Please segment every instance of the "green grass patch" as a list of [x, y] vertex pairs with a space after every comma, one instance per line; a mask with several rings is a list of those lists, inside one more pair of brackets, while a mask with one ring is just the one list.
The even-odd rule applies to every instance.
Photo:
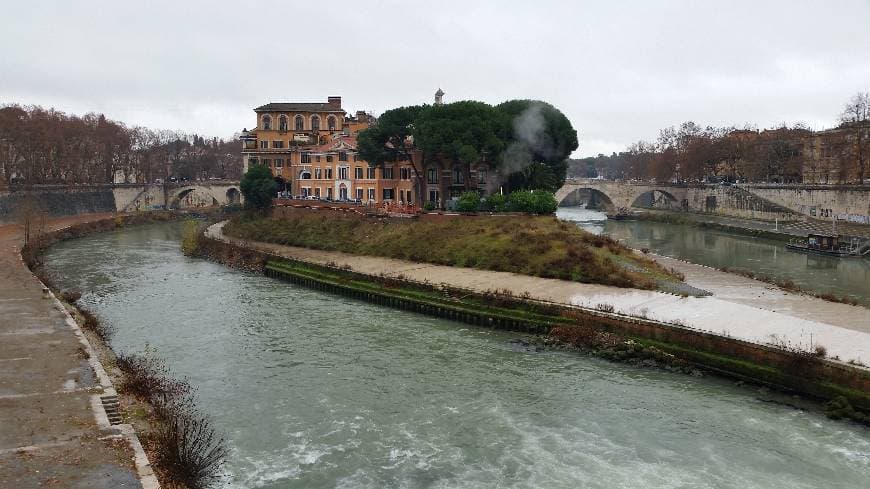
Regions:
[[244, 239], [317, 249], [438, 264], [518, 273], [526, 275], [616, 286], [654, 289], [660, 279], [679, 281], [679, 277], [647, 258], [638, 255], [611, 238], [591, 234], [551, 216], [515, 216], [499, 218], [459, 218], [440, 221], [421, 221], [405, 219], [374, 219], [313, 212], [282, 219], [251, 216], [238, 216], [225, 225], [224, 232], [230, 236]]

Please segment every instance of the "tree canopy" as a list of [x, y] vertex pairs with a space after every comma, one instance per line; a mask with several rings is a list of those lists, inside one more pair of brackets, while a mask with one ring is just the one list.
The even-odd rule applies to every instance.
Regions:
[[240, 189], [245, 199], [246, 206], [253, 209], [262, 210], [269, 209], [272, 205], [272, 200], [277, 190], [277, 184], [274, 179], [269, 168], [263, 165], [252, 165], [243, 176], [240, 183]]
[[428, 108], [428, 106], [410, 106], [392, 109], [385, 112], [379, 117], [376, 124], [360, 133], [358, 137], [358, 148], [360, 156], [372, 165], [379, 166], [386, 162], [402, 161], [409, 158], [412, 147], [408, 144], [413, 133], [415, 121], [421, 112]]
[[507, 176], [509, 188], [543, 189], [554, 191], [562, 185], [566, 177], [569, 155], [579, 147], [577, 132], [564, 114], [551, 104], [538, 100], [509, 100], [495, 107], [499, 111], [506, 115], [512, 125], [507, 148], [503, 156], [502, 174]]
[[422, 152], [424, 161], [443, 161], [455, 166], [461, 166], [467, 177], [472, 165], [485, 162], [501, 176], [504, 183], [513, 188], [556, 190], [565, 180], [568, 156], [578, 147], [577, 134], [566, 117], [558, 109], [544, 102], [531, 100], [512, 100], [494, 107], [479, 101], [462, 101], [449, 104], [402, 107], [386, 111], [373, 126], [361, 132], [358, 138], [359, 155], [372, 165], [379, 166], [386, 162], [411, 160], [414, 149]]
[[508, 136], [508, 122], [506, 116], [486, 103], [473, 101], [462, 101], [449, 104], [433, 106], [421, 112], [415, 122], [414, 135], [414, 142], [423, 152], [425, 161], [442, 158], [460, 164], [468, 170], [470, 166], [483, 160], [493, 163], [504, 149]]

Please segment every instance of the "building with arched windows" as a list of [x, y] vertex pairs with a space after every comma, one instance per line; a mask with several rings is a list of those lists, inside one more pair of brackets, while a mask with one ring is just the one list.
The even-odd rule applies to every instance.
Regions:
[[329, 97], [327, 103], [271, 103], [255, 108], [258, 123], [253, 130], [244, 130], [241, 135], [244, 172], [251, 165], [261, 164], [269, 167], [279, 184], [279, 189], [297, 197], [315, 197], [334, 200], [356, 200], [361, 202], [419, 204], [422, 196], [416, 194], [416, 174], [410, 162], [401, 162], [379, 168], [371, 167], [357, 155], [356, 138], [358, 132], [369, 127], [375, 119], [364, 112], [357, 112], [355, 116], [350, 116], [341, 108], [341, 97]]

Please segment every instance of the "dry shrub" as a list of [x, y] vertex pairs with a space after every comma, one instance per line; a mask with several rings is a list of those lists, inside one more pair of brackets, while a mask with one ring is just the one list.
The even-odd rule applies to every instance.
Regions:
[[116, 331], [115, 327], [109, 324], [104, 323], [94, 314], [85, 308], [79, 307], [79, 310], [84, 320], [82, 326], [83, 328], [92, 332], [106, 344], [110, 342]]
[[76, 303], [80, 299], [82, 295], [81, 291], [77, 290], [72, 290], [66, 289], [68, 290], [63, 290], [60, 294], [61, 299], [71, 304]]
[[121, 387], [153, 406], [157, 424], [155, 440], [158, 445], [155, 463], [161, 473], [172, 481], [194, 489], [206, 488], [220, 477], [220, 468], [226, 458], [228, 451], [225, 440], [218, 434], [208, 417], [196, 409], [195, 389], [186, 381], [173, 378], [167, 366], [150, 349], [143, 355], [117, 355], [117, 365], [125, 374]]

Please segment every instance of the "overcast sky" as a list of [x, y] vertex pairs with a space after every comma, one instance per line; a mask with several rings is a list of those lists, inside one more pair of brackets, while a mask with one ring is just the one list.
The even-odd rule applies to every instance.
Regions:
[[95, 110], [124, 123], [225, 137], [254, 124], [252, 108], [270, 101], [324, 101], [328, 95], [342, 95], [345, 110], [381, 112], [396, 106], [431, 102], [438, 86], [446, 92], [445, 102], [472, 98], [495, 104], [511, 98], [538, 98], [560, 107], [580, 133], [577, 157], [617, 151], [640, 139], [655, 139], [660, 128], [691, 119], [703, 125], [755, 124], [763, 129], [783, 121], [802, 121], [814, 128], [830, 127], [846, 101], [856, 92], [870, 90], [870, 0], [716, 2], [668, 1], [609, 2], [549, 1], [353, 1], [188, 2], [183, 0], [131, 2], [0, 0], [0, 103], [37, 104], [79, 114]]

